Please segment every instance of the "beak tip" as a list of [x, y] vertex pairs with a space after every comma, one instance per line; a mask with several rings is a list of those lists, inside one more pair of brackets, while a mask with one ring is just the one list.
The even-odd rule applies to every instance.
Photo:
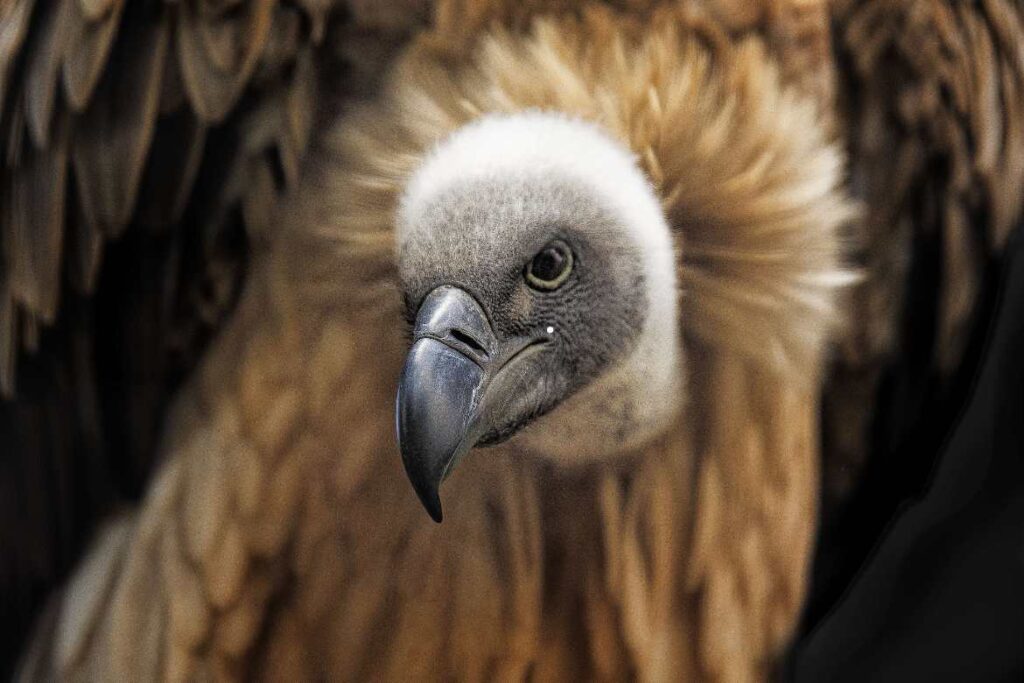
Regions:
[[442, 523], [443, 519], [443, 515], [439, 500], [439, 498], [434, 506], [426, 506], [427, 511], [433, 521], [438, 524]]
[[403, 449], [403, 462], [407, 476], [421, 504], [433, 520], [439, 524], [442, 520], [442, 508], [439, 493], [439, 489], [442, 478], [438, 476], [431, 476], [431, 472], [422, 467], [422, 458], [409, 456]]
[[443, 515], [442, 511], [441, 502], [436, 488], [430, 491], [416, 490], [421, 503], [433, 521], [437, 523], [441, 523], [443, 519]]

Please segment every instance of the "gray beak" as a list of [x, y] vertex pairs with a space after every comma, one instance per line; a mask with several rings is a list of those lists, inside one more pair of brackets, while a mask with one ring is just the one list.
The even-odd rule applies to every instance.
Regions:
[[407, 356], [400, 379], [396, 402], [396, 423], [399, 446], [406, 473], [426, 510], [437, 523], [443, 520], [438, 488], [457, 463], [493, 426], [488, 416], [496, 411], [482, 408], [495, 373], [521, 350], [532, 343], [531, 339], [519, 338], [503, 343], [497, 340], [486, 315], [474, 298], [462, 289], [442, 285], [426, 297], [418, 310], [413, 332], [413, 344]]

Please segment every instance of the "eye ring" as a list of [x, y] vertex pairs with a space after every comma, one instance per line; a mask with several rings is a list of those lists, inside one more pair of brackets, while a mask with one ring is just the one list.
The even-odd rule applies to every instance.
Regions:
[[552, 291], [558, 288], [567, 280], [574, 267], [574, 256], [571, 248], [563, 240], [554, 240], [543, 247], [530, 261], [524, 269], [524, 275], [528, 284], [535, 289], [546, 291]]

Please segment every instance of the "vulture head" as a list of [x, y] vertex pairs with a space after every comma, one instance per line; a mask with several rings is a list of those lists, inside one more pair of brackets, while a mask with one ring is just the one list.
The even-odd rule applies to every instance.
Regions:
[[413, 173], [401, 197], [396, 228], [399, 276], [412, 329], [412, 344], [401, 375], [396, 408], [399, 442], [405, 469], [424, 506], [436, 521], [442, 520], [438, 487], [469, 449], [515, 439], [520, 449], [570, 465], [636, 449], [665, 429], [679, 408], [681, 351], [677, 331], [675, 257], [669, 228], [654, 190], [626, 148], [593, 124], [557, 113], [530, 112], [488, 115], [462, 127], [439, 144]]
[[[461, 68], [451, 69], [449, 47], [426, 40], [412, 47], [396, 65], [382, 99], [346, 120], [336, 148], [347, 171], [338, 187], [335, 239], [345, 245], [386, 243], [395, 268], [411, 336], [395, 399], [398, 440], [405, 471], [432, 518], [441, 520], [440, 486], [470, 449], [509, 442], [495, 457], [531, 457], [565, 468], [611, 461], [644, 449], [690, 420], [684, 407], [715, 377], [695, 376], [712, 356], [727, 366], [767, 372], [793, 386], [815, 383], [826, 338], [834, 331], [836, 292], [849, 283], [838, 233], [852, 214], [840, 187], [842, 160], [811, 97], [782, 83], [775, 66], [755, 41], [721, 52], [678, 27], [676, 14], [647, 33], [599, 12], [579, 24], [538, 21], [526, 36], [497, 32], [483, 39]], [[599, 48], [584, 38], [590, 33], [610, 36]]]

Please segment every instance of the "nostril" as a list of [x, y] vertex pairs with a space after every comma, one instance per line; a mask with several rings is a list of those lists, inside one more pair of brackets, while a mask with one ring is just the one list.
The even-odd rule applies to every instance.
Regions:
[[472, 349], [486, 356], [487, 354], [486, 350], [478, 341], [462, 331], [453, 328], [449, 331], [451, 336], [457, 340], [468, 346]]

